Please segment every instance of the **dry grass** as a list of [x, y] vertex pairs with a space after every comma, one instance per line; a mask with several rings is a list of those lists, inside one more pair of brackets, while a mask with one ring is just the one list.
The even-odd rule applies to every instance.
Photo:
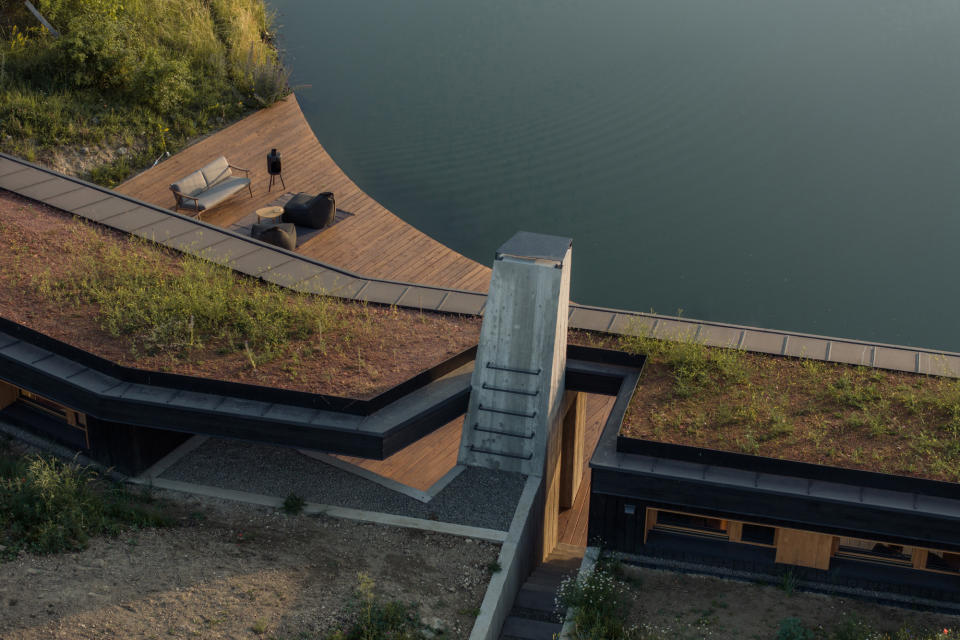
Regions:
[[352, 303], [293, 293], [199, 260], [74, 219], [62, 212], [7, 194], [0, 198], [0, 315], [124, 365], [335, 395], [367, 397], [393, 386], [475, 344], [480, 320]]
[[642, 337], [598, 338], [581, 335], [575, 341], [591, 341], [649, 356], [646, 371], [628, 410], [622, 433], [631, 437], [756, 455], [955, 482], [960, 481], [960, 380], [885, 371], [877, 369], [748, 353], [736, 350], [707, 347], [683, 336], [675, 342]]

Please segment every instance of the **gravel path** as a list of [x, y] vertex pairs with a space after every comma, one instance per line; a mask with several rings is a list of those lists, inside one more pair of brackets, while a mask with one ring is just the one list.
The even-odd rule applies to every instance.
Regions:
[[236, 441], [210, 439], [159, 476], [164, 479], [187, 482], [281, 497], [294, 493], [312, 502], [441, 521], [504, 531], [508, 529], [523, 487], [524, 475], [469, 467], [452, 481], [446, 488], [426, 504], [365, 479], [310, 458], [294, 450]]

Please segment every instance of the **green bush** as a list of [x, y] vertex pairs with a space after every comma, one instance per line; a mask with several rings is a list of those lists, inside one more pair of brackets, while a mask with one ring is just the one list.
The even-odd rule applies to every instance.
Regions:
[[307, 502], [303, 498], [296, 494], [291, 492], [285, 499], [281, 507], [284, 512], [289, 515], [298, 515], [302, 513]]
[[355, 592], [355, 600], [351, 610], [351, 621], [348, 627], [337, 630], [327, 636], [325, 640], [424, 640], [437, 637], [437, 633], [425, 627], [419, 617], [416, 606], [395, 601], [381, 602], [374, 593], [374, 583], [367, 574], [361, 572], [358, 576], [358, 585]]
[[622, 582], [615, 577], [616, 570], [613, 565], [601, 560], [592, 572], [583, 577], [570, 577], [561, 584], [557, 597], [557, 603], [562, 609], [574, 608], [573, 621], [574, 625], [573, 636], [574, 640], [627, 640], [636, 637], [636, 630], [626, 626], [625, 620], [630, 608], [627, 592]]
[[814, 632], [803, 624], [799, 618], [794, 617], [786, 618], [781, 621], [777, 636], [777, 640], [814, 640], [815, 636]]
[[103, 480], [90, 469], [43, 456], [19, 457], [3, 453], [0, 457], [0, 542], [3, 546], [0, 557], [11, 558], [21, 550], [42, 554], [84, 549], [91, 535], [116, 535], [126, 527], [167, 526], [171, 520], [157, 510], [148, 507], [143, 498], [130, 494], [124, 487]]
[[247, 111], [273, 102], [287, 93], [287, 74], [271, 42], [271, 17], [261, 0], [37, 0], [37, 7], [63, 35], [55, 39], [38, 25], [34, 17], [17, 5], [0, 12], [0, 121], [5, 123], [1, 150], [41, 161], [55, 159], [58, 151], [85, 146], [110, 150], [125, 147], [128, 152], [89, 170], [89, 177], [111, 186], [167, 151], [175, 151], [196, 135], [218, 128]]

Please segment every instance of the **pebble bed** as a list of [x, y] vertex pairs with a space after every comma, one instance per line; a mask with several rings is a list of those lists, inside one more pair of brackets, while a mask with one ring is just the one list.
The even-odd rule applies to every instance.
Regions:
[[282, 498], [292, 493], [312, 502], [506, 531], [509, 527], [526, 478], [521, 474], [475, 468], [467, 468], [427, 504], [366, 479], [305, 456], [296, 450], [236, 441], [211, 438], [161, 474], [160, 478], [273, 496]]

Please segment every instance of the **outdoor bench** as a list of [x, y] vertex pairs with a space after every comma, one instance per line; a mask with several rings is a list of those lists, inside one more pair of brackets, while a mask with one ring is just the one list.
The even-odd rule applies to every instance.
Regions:
[[[176, 199], [175, 210], [183, 209], [196, 212], [198, 219], [201, 212], [213, 207], [244, 188], [247, 188], [252, 199], [252, 191], [249, 170], [230, 165], [224, 156], [220, 157], [169, 186]], [[245, 172], [247, 177], [235, 177], [230, 169]]]

